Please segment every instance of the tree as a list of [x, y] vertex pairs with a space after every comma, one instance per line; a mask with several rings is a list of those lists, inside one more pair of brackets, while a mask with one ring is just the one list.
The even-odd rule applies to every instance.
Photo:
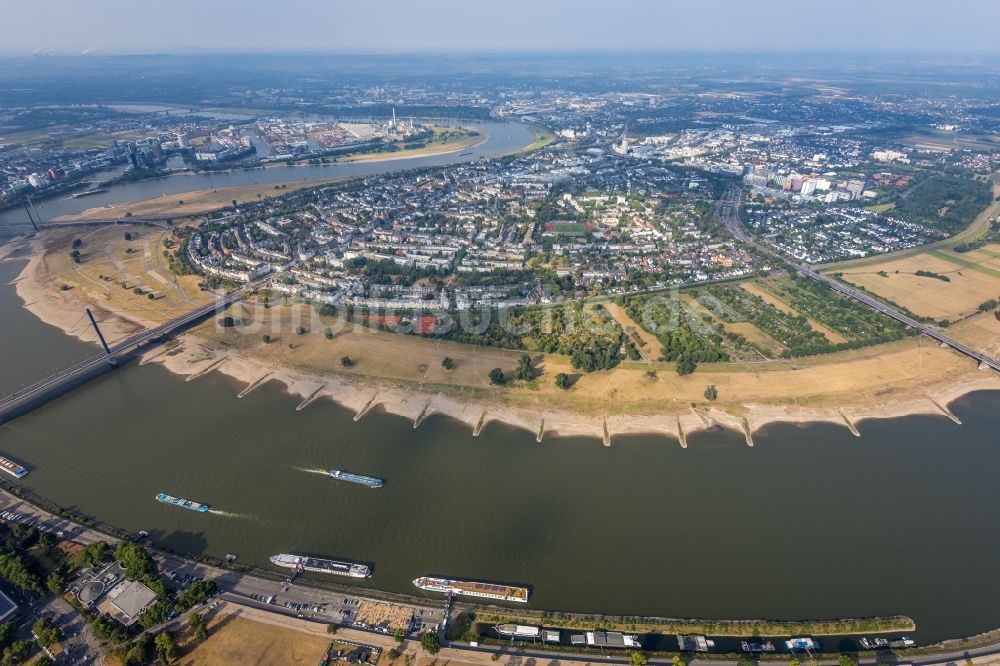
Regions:
[[207, 624], [202, 616], [196, 613], [192, 613], [188, 618], [187, 623], [190, 628], [194, 631], [195, 637], [199, 640], [203, 640], [208, 637]]
[[680, 656], [675, 654], [672, 659], [672, 666], [685, 666], [685, 662], [683, 660]]
[[306, 329], [302, 326], [298, 326], [297, 328], [296, 326], [296, 333], [300, 335], [304, 334], [306, 333]]
[[154, 627], [167, 621], [170, 613], [170, 609], [166, 603], [158, 600], [149, 606], [145, 612], [139, 616], [138, 622], [143, 628], [148, 629]]
[[131, 232], [125, 232], [124, 234], [124, 238], [126, 241], [130, 241], [132, 240], [132, 236]]
[[331, 623], [327, 625], [327, 633], [332, 635], [336, 634], [338, 630], [338, 626], [333, 623]]
[[271, 336], [267, 334], [266, 334], [262, 336], [262, 340], [265, 344], [269, 344], [272, 340]]
[[48, 576], [46, 580], [46, 587], [54, 594], [62, 594], [66, 587], [66, 582], [64, 577], [57, 571], [53, 571]]
[[857, 661], [847, 654], [840, 654], [838, 660], [839, 666], [858, 666]]
[[631, 651], [629, 654], [630, 662], [631, 666], [645, 666], [648, 660], [646, 656], [642, 652], [638, 651]]
[[502, 385], [504, 382], [504, 374], [501, 368], [494, 368], [489, 371], [489, 377], [491, 384], [496, 385]]
[[343, 367], [348, 368], [353, 367], [353, 362], [350, 356], [344, 355], [346, 356], [341, 357], [340, 362]]
[[682, 376], [692, 374], [698, 365], [693, 361], [686, 358], [682, 358], [677, 361], [676, 365], [677, 373]]
[[46, 647], [56, 642], [60, 639], [60, 630], [55, 626], [50, 618], [44, 617], [37, 620], [33, 625], [32, 632], [35, 637], [36, 641], [40, 647]]
[[715, 401], [718, 395], [716, 385], [709, 385], [705, 390], [704, 395], [707, 400], [711, 401]]
[[433, 655], [436, 654], [440, 651], [440, 642], [436, 633], [432, 632], [427, 632], [421, 636], [421, 644], [428, 653]]
[[402, 643], [405, 637], [404, 631], [400, 628], [396, 628], [393, 633], [393, 637], [399, 642]]
[[449, 371], [454, 369], [455, 365], [455, 361], [450, 357], [443, 357], [441, 364], [444, 369]]
[[51, 666], [55, 663], [47, 654], [41, 654], [33, 663], [32, 661], [32, 666]]
[[332, 328], [328, 327], [324, 329], [324, 337], [328, 340], [332, 340], [334, 336], [334, 333]]
[[31, 651], [32, 646], [30, 641], [26, 640], [16, 640], [3, 650], [3, 664], [16, 664], [22, 662], [27, 658]]
[[70, 253], [70, 255], [74, 263], [80, 263], [80, 258], [81, 254], [79, 250], [74, 249]]
[[231, 316], [226, 316], [222, 317], [219, 321], [219, 325], [224, 328], [234, 327], [236, 324], [235, 319]]
[[133, 542], [119, 542], [114, 551], [114, 556], [125, 568], [125, 577], [134, 580], [145, 580], [156, 574], [156, 566], [148, 552], [141, 546]]
[[41, 582], [38, 578], [28, 567], [24, 559], [17, 553], [0, 554], [0, 578], [2, 578], [12, 585], [24, 590], [38, 593], [42, 592]]
[[570, 381], [569, 376], [565, 373], [559, 373], [555, 375], [554, 382], [556, 387], [563, 390], [566, 390], [570, 388]]
[[522, 354], [519, 359], [517, 369], [515, 370], [514, 377], [516, 380], [529, 381], [534, 378], [534, 374], [531, 363], [531, 357], [527, 354]]
[[82, 550], [71, 556], [70, 561], [71, 565], [75, 567], [91, 567], [102, 561], [106, 552], [108, 545], [106, 542], [99, 541], [85, 546]]
[[83, 242], [81, 239], [78, 238], [73, 240], [71, 244], [72, 248], [78, 248], [82, 246]]
[[202, 581], [193, 582], [188, 588], [177, 595], [177, 607], [182, 611], [204, 603], [215, 594], [217, 590], [217, 584], [213, 581]]
[[154, 642], [158, 659], [163, 664], [167, 664], [172, 661], [177, 651], [177, 645], [170, 633], [166, 631], [164, 631], [156, 635]]

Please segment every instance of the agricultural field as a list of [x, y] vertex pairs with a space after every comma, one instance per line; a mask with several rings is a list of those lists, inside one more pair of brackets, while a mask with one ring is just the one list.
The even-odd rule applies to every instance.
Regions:
[[[831, 292], [828, 287], [805, 279], [788, 278], [769, 278], [759, 283], [744, 283], [740, 285], [716, 285], [698, 292], [698, 300], [724, 322], [729, 334], [741, 334], [747, 342], [770, 354], [775, 352], [775, 344], [780, 345], [782, 359], [858, 348], [898, 340], [908, 335], [908, 331], [900, 324], [863, 306]], [[773, 341], [771, 345], [763, 344], [760, 336]]]
[[998, 147], [997, 138], [993, 136], [977, 134], [969, 134], [927, 129], [907, 136], [902, 140], [921, 149], [948, 152], [956, 150], [990, 151]]
[[730, 359], [736, 361], [757, 361], [778, 357], [784, 349], [782, 345], [747, 321], [734, 321], [721, 313], [717, 307], [709, 308], [697, 299], [702, 298], [711, 305], [715, 305], [713, 300], [700, 292], [682, 294], [681, 299], [685, 306], [704, 322], [720, 326], [725, 339], [724, 343], [729, 353]]
[[781, 299], [824, 330], [828, 338], [837, 345], [859, 346], [898, 339], [908, 332], [905, 326], [853, 300], [835, 293], [827, 286], [806, 278], [792, 277], [766, 280], [767, 287]]
[[978, 250], [962, 253], [945, 250], [938, 250], [843, 271], [842, 279], [901, 306], [918, 316], [941, 320], [955, 321], [976, 313], [983, 302], [1000, 296], [1000, 245], [992, 244]]
[[844, 337], [798, 311], [787, 302], [777, 295], [776, 291], [780, 291], [775, 281], [760, 280], [756, 282], [744, 282], [739, 286], [753, 295], [759, 297], [772, 306], [786, 314], [796, 318], [804, 318], [812, 329], [819, 333], [832, 343], [841, 343], [846, 341]]

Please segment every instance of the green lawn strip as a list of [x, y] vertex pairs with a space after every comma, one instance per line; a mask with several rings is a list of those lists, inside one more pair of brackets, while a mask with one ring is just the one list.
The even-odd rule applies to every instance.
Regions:
[[938, 250], [932, 250], [927, 253], [932, 256], [949, 262], [958, 265], [971, 269], [996, 278], [1000, 278], [1000, 271], [995, 270], [985, 266], [982, 266], [973, 262], [951, 254]]

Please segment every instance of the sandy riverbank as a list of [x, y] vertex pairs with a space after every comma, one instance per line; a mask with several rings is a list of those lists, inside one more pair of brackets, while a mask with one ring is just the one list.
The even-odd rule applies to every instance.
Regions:
[[[1000, 389], [1000, 377], [954, 357], [954, 371], [939, 376], [941, 380], [905, 390], [879, 389], [853, 399], [835, 400], [819, 395], [797, 395], [793, 405], [760, 400], [739, 401], [738, 396], [716, 406], [702, 402], [696, 407], [682, 396], [667, 396], [673, 386], [665, 376], [657, 390], [663, 392], [655, 412], [631, 410], [615, 399], [599, 401], [601, 411], [566, 408], [573, 403], [552, 401], [521, 388], [466, 391], [464, 396], [419, 386], [419, 382], [310, 368], [291, 368], [279, 358], [262, 356], [252, 348], [238, 349], [194, 332], [183, 335], [172, 345], [153, 348], [139, 362], [160, 364], [170, 371], [189, 380], [207, 371], [218, 371], [249, 387], [262, 380], [279, 382], [301, 401], [331, 400], [356, 413], [380, 410], [407, 418], [417, 423], [431, 414], [445, 415], [464, 423], [472, 433], [493, 422], [502, 422], [545, 437], [554, 435], [594, 437], [610, 443], [616, 435], [659, 433], [685, 444], [687, 436], [719, 426], [742, 434], [750, 445], [754, 435], [775, 423], [805, 424], [823, 422], [854, 429], [863, 420], [918, 415], [950, 416], [947, 404], [972, 391]], [[95, 344], [93, 329], [80, 323], [84, 306], [99, 308], [106, 335], [111, 342], [154, 323], [112, 304], [97, 304], [83, 300], [76, 289], [60, 292], [49, 275], [44, 243], [37, 238], [29, 242], [32, 253], [16, 282], [17, 293], [35, 317], [78, 338]], [[822, 377], [829, 372], [821, 366], [731, 373], [708, 371], [698, 381], [724, 382], [730, 375], [736, 387], [771, 381], [788, 381], [810, 371]], [[950, 353], [935, 347], [920, 353], [935, 354], [951, 365]], [[883, 362], [876, 356], [854, 362], [877, 367]], [[837, 396], [852, 395], [852, 386], [847, 383]], [[615, 369], [604, 381], [614, 383]], [[885, 399], [873, 399], [873, 395], [886, 395]], [[879, 381], [892, 382], [891, 375]]]
[[424, 148], [394, 152], [349, 155], [341, 158], [336, 158], [336, 163], [343, 164], [355, 162], [378, 162], [419, 158], [453, 154], [462, 151], [474, 149], [486, 143], [491, 135], [477, 132], [475, 136], [470, 137], [466, 140], [461, 140], [440, 145], [441, 150], [436, 150], [434, 146], [428, 146]]

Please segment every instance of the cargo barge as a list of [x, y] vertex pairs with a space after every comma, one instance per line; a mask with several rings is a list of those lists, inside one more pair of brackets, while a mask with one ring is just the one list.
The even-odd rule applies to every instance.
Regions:
[[78, 198], [90, 196], [110, 191], [110, 188], [106, 187], [100, 187], [98, 188], [92, 189], [81, 192], [76, 193], [71, 195], [71, 198]]
[[340, 575], [358, 578], [367, 578], [372, 574], [369, 566], [363, 564], [292, 554], [282, 553], [269, 558], [271, 563], [279, 567], [293, 569], [300, 573], [304, 571]]
[[470, 581], [464, 581], [431, 577], [419, 577], [412, 582], [415, 586], [423, 590], [463, 596], [467, 596], [522, 603], [527, 603], [529, 594], [528, 588], [517, 586]]
[[156, 500], [166, 504], [172, 505], [181, 508], [202, 513], [206, 512], [210, 509], [208, 504], [196, 502], [191, 500], [176, 497], [163, 493], [156, 495]]
[[28, 470], [22, 466], [7, 458], [0, 455], [0, 469], [18, 479], [22, 478], [28, 474]]
[[340, 470], [329, 470], [329, 476], [335, 479], [366, 486], [370, 488], [380, 488], [384, 484], [383, 480], [376, 478], [347, 472]]

